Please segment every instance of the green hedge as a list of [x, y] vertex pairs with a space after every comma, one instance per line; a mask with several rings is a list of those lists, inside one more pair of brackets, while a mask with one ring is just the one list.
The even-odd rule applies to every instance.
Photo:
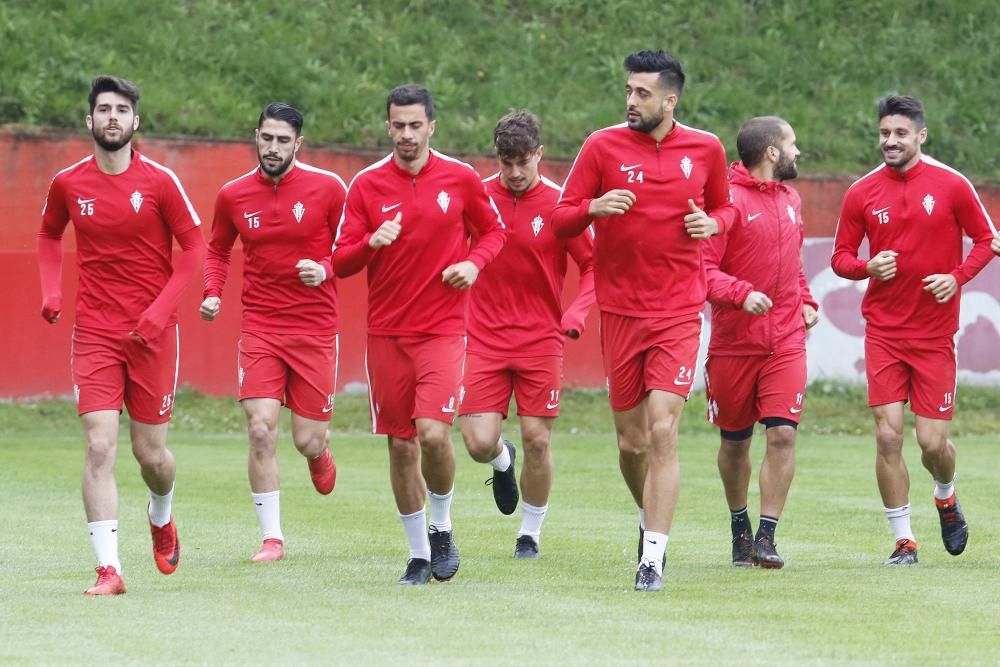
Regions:
[[623, 121], [623, 55], [647, 47], [668, 48], [686, 65], [689, 83], [677, 115], [682, 121], [718, 133], [734, 157], [734, 134], [744, 118], [779, 113], [795, 125], [804, 155], [799, 167], [806, 174], [861, 175], [877, 162], [874, 103], [890, 91], [919, 95], [928, 107], [930, 138], [925, 150], [978, 180], [1000, 181], [1000, 153], [993, 143], [999, 135], [1000, 10], [994, 0], [919, 1], [815, 0], [808, 2], [749, 0], [698, 2], [604, 0], [600, 3], [564, 0], [455, 2], [450, 0], [326, 1], [272, 3], [211, 0], [160, 1], [80, 0], [70, 2], [10, 0], [0, 5], [0, 124], [81, 129], [88, 83], [97, 73], [114, 72], [138, 81], [143, 93], [141, 113], [146, 133], [227, 138], [248, 137], [263, 103], [282, 99], [304, 108], [309, 141], [372, 148], [387, 146], [383, 126], [385, 93], [394, 85], [411, 79], [428, 85], [438, 101], [438, 148], [460, 153], [488, 153], [495, 119], [512, 108], [530, 108], [542, 117], [549, 156], [571, 158], [590, 130]]

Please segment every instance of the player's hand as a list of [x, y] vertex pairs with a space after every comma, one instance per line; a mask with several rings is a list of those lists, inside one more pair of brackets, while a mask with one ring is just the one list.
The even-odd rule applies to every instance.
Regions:
[[685, 229], [688, 235], [693, 239], [706, 239], [718, 233], [719, 229], [718, 222], [698, 207], [691, 198], [687, 201], [692, 212], [684, 216]]
[[143, 336], [136, 331], [130, 331], [128, 335], [130, 339], [142, 345], [147, 345], [147, 342]]
[[1000, 232], [994, 236], [991, 245], [991, 249], [994, 254], [1000, 255]]
[[200, 304], [199, 313], [202, 319], [206, 321], [213, 321], [217, 316], [221, 307], [221, 299], [218, 297], [208, 297]]
[[472, 286], [475, 282], [479, 274], [479, 269], [472, 261], [466, 260], [446, 267], [442, 273], [442, 281], [457, 289], [466, 289]]
[[380, 227], [373, 233], [369, 239], [369, 245], [372, 249], [376, 249], [387, 246], [394, 242], [399, 236], [401, 232], [401, 226], [402, 212], [397, 212], [396, 216], [391, 220], [384, 221]]
[[61, 314], [61, 298], [52, 298], [44, 300], [42, 307], [41, 316], [48, 322], [52, 324], [57, 322]]
[[947, 302], [958, 292], [958, 283], [954, 276], [950, 274], [933, 274], [921, 279], [924, 284], [923, 290], [929, 292], [935, 297], [937, 302], [942, 304]]
[[802, 311], [803, 318], [807, 330], [816, 325], [819, 321], [819, 317], [818, 313], [814, 307], [808, 304], [803, 304]]
[[628, 211], [634, 204], [636, 200], [635, 194], [629, 190], [625, 189], [615, 189], [609, 191], [600, 197], [590, 201], [588, 213], [592, 217], [604, 217], [612, 215], [621, 215]]
[[312, 287], [317, 287], [325, 281], [326, 277], [326, 273], [322, 265], [310, 259], [301, 259], [296, 263], [296, 267], [299, 271], [300, 280], [307, 286]]
[[574, 328], [570, 328], [564, 332], [566, 336], [572, 339], [577, 339], [581, 336], [580, 331]]
[[876, 279], [886, 281], [891, 279], [895, 276], [897, 271], [896, 262], [897, 252], [890, 250], [883, 250], [873, 257], [867, 262], [866, 269], [869, 276]]
[[746, 312], [752, 315], [760, 315], [766, 313], [773, 305], [772, 301], [763, 293], [756, 291], [751, 291], [743, 302], [742, 309]]

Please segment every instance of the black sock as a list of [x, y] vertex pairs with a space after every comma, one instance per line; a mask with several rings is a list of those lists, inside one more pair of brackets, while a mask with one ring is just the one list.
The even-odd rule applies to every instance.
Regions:
[[736, 537], [744, 533], [752, 530], [746, 506], [736, 511], [731, 510], [731, 527], [733, 536]]
[[774, 544], [774, 534], [778, 522], [778, 518], [762, 515], [761, 515], [758, 529], [755, 540], [763, 536], [767, 537]]

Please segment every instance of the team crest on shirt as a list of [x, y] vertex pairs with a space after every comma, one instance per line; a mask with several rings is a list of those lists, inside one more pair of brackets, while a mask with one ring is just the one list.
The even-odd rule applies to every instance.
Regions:
[[302, 201], [297, 201], [295, 205], [293, 206], [292, 211], [297, 223], [301, 223], [302, 218], [305, 212], [305, 206], [300, 202]]
[[690, 179], [691, 174], [693, 170], [693, 163], [688, 156], [684, 156], [680, 163], [681, 169], [686, 179]]
[[928, 215], [931, 215], [936, 202], [931, 194], [927, 194], [922, 201], [923, 206]]
[[535, 236], [537, 237], [544, 226], [544, 222], [542, 216], [537, 216], [531, 221], [531, 226]]
[[444, 213], [448, 213], [447, 212], [450, 202], [450, 197], [446, 192], [442, 190], [438, 195], [436, 200], [438, 204]]
[[792, 224], [796, 224], [795, 212], [792, 206], [788, 205], [786, 209], [788, 216]]
[[142, 194], [138, 191], [133, 192], [130, 198], [130, 202], [132, 205], [136, 213], [138, 213], [142, 204], [143, 200]]

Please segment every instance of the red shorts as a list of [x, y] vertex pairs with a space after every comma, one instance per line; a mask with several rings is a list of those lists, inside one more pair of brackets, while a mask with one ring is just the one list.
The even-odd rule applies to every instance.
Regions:
[[473, 354], [468, 354], [466, 360], [460, 415], [479, 413], [500, 413], [506, 419], [512, 392], [516, 398], [518, 415], [534, 417], [558, 417], [562, 372], [562, 356], [545, 356], [521, 358], [504, 358]]
[[679, 320], [675, 318], [636, 318], [601, 311], [601, 341], [605, 370], [608, 377], [610, 406], [614, 411], [621, 412], [635, 407], [654, 389], [674, 393], [687, 399], [694, 380], [703, 319], [700, 313], [692, 318]]
[[166, 327], [160, 336], [147, 344], [140, 343], [123, 331], [114, 332], [74, 327], [72, 337], [71, 370], [79, 415], [99, 410], [122, 410], [123, 402], [132, 420], [146, 424], [161, 424], [170, 421], [177, 381], [179, 358], [179, 339], [178, 326]]
[[913, 413], [925, 418], [951, 420], [954, 410], [957, 373], [957, 363], [955, 343], [952, 335], [925, 339], [901, 339], [892, 341], [867, 334], [865, 338], [865, 361], [868, 389], [868, 405], [875, 406], [909, 400]]
[[268, 398], [279, 400], [297, 415], [319, 421], [329, 421], [334, 406], [339, 348], [339, 335], [313, 335], [249, 332], [243, 331], [238, 346], [239, 399]]
[[807, 385], [807, 360], [805, 350], [792, 350], [769, 355], [733, 356], [709, 356], [706, 362], [705, 375], [708, 406], [707, 420], [726, 431], [742, 431], [763, 418], [778, 417], [799, 423]]
[[414, 420], [418, 418], [431, 418], [452, 425], [459, 405], [459, 395], [462, 379], [465, 350], [465, 336], [446, 335], [384, 336], [368, 335], [366, 359], [373, 433], [412, 439], [416, 434]]

